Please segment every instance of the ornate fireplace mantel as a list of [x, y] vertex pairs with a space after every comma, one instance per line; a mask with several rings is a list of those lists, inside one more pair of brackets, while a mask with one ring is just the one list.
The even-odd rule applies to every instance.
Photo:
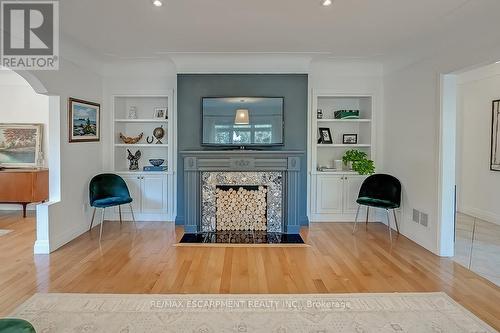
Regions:
[[281, 229], [286, 233], [295, 234], [300, 232], [299, 209], [299, 175], [301, 168], [301, 159], [304, 155], [304, 151], [183, 151], [182, 154], [184, 161], [184, 227], [186, 233], [196, 233], [201, 231], [202, 217], [202, 200], [201, 189], [203, 172], [281, 172], [283, 176], [283, 224]]

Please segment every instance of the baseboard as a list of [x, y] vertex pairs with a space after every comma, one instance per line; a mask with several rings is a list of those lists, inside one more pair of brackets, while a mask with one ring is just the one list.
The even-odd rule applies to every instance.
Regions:
[[184, 226], [184, 232], [187, 233], [197, 233], [198, 231], [198, 230], [197, 226]]
[[289, 234], [299, 234], [300, 232], [301, 227], [300, 225], [298, 226], [287, 226], [286, 229], [286, 233]]
[[[171, 215], [162, 213], [158, 214], [156, 213], [135, 213], [135, 220], [139, 222], [141, 221], [154, 222], [171, 222], [175, 220]], [[105, 220], [109, 220], [118, 221], [119, 219], [119, 213], [106, 213]], [[132, 221], [132, 215], [128, 212], [123, 212], [122, 217], [123, 221]], [[96, 212], [96, 218], [100, 219], [100, 217]]]
[[177, 216], [175, 220], [175, 224], [178, 225], [183, 225], [185, 224], [184, 217], [182, 216]]
[[309, 226], [309, 222], [310, 222], [308, 217], [306, 216], [302, 217], [301, 217], [300, 221], [300, 225], [303, 226]]
[[50, 243], [50, 252], [52, 252], [56, 250], [66, 244], [75, 239], [81, 235], [85, 232], [88, 231], [89, 225], [85, 225], [66, 232], [58, 236], [53, 238]]
[[[23, 209], [22, 205], [14, 204], [1, 204], [0, 207], [0, 211], [22, 211]], [[36, 211], [36, 206], [31, 205], [27, 207], [27, 211]]]
[[36, 240], [34, 246], [34, 254], [50, 254], [51, 251], [50, 250], [49, 242], [46, 240]]
[[488, 222], [495, 224], [500, 225], [500, 215], [486, 211], [480, 209], [468, 207], [463, 207], [465, 208], [460, 209], [460, 212], [464, 214], [469, 215]]

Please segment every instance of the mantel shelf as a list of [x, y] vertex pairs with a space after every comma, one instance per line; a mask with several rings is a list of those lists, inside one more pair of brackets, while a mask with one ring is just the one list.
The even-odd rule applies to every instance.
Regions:
[[115, 144], [115, 147], [133, 147], [152, 148], [160, 148], [164, 147], [167, 148], [168, 146], [168, 144]]
[[168, 123], [168, 119], [125, 119], [127, 118], [123, 119], [123, 118], [121, 119], [115, 119], [115, 122], [122, 123]]
[[317, 144], [317, 147], [320, 148], [362, 148], [368, 148], [372, 146], [369, 144]]

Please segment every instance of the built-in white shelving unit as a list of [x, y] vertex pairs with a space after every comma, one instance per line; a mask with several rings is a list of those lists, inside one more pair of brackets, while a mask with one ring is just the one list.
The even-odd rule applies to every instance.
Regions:
[[[174, 148], [175, 116], [173, 100], [173, 91], [169, 91], [164, 95], [118, 95], [112, 96], [113, 120], [112, 161], [112, 167], [115, 173], [119, 174], [126, 182], [133, 199], [133, 205], [137, 220], [148, 221], [173, 221], [175, 208], [174, 203], [174, 164], [175, 152]], [[151, 165], [149, 159], [164, 159], [168, 169], [164, 171], [143, 171], [143, 167]], [[139, 162], [139, 170], [129, 170], [129, 165], [127, 149], [134, 155], [138, 150], [142, 153]], [[142, 139], [134, 144], [126, 144], [120, 138], [120, 133], [128, 137], [136, 137], [143, 133]], [[153, 135], [153, 130], [161, 126], [165, 132], [165, 136], [161, 140], [161, 144]], [[165, 117], [155, 119], [155, 111], [159, 107], [167, 110]], [[135, 110], [136, 118], [129, 118], [130, 110]], [[116, 218], [118, 211], [114, 211], [109, 218]], [[124, 206], [123, 210], [125, 217], [129, 212]]]
[[[346, 151], [354, 149], [366, 152], [369, 158], [375, 159], [375, 127], [374, 97], [370, 94], [340, 94], [328, 91], [313, 91], [312, 97], [313, 101], [310, 113], [310, 127], [311, 141], [309, 166], [310, 170], [310, 219], [314, 222], [326, 221], [331, 222], [340, 221], [344, 222], [353, 221], [357, 208], [356, 199], [361, 185], [366, 177], [344, 168], [334, 169], [336, 165], [335, 161], [341, 160]], [[340, 110], [360, 110], [360, 119], [334, 119], [334, 112]], [[320, 128], [329, 128], [334, 143], [330, 144], [317, 143], [320, 136]], [[356, 134], [358, 140], [356, 144], [344, 144], [343, 139], [343, 134]], [[317, 119], [317, 109], [322, 109], [323, 119]]]

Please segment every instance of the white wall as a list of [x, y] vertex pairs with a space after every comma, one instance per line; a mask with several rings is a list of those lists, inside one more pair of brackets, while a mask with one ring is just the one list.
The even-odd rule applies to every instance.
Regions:
[[458, 176], [458, 209], [462, 212], [491, 222], [500, 224], [500, 206], [498, 202], [500, 198], [498, 191], [500, 187], [500, 172], [490, 171], [491, 123], [492, 101], [500, 99], [500, 63], [484, 67], [463, 73], [458, 76], [458, 112], [460, 123], [458, 130], [459, 143], [457, 151], [457, 163], [459, 167]]
[[[385, 171], [394, 175], [403, 182], [403, 197], [401, 227], [402, 233], [434, 253], [447, 256], [453, 254], [453, 249], [443, 247], [442, 237], [453, 237], [453, 235], [443, 235], [441, 225], [453, 223], [452, 220], [440, 221], [440, 200], [440, 154], [441, 102], [440, 98], [441, 74], [449, 73], [487, 62], [492, 63], [500, 58], [500, 44], [480, 38], [464, 36], [459, 44], [450, 45], [429, 57], [406, 67], [388, 70], [384, 77], [385, 104], [384, 111], [384, 152], [383, 156]], [[429, 214], [428, 228], [412, 221], [412, 208]]]
[[[51, 99], [52, 103], [57, 103], [60, 105], [51, 105], [51, 116], [59, 122], [59, 129], [60, 161], [53, 161], [49, 168], [53, 170], [59, 168], [61, 172], [60, 183], [60, 195], [53, 197], [51, 191], [51, 201], [38, 207], [37, 219], [44, 215], [49, 222], [48, 230], [37, 230], [37, 241], [35, 245], [35, 253], [47, 253], [53, 251], [88, 230], [91, 218], [88, 195], [88, 186], [89, 180], [103, 169], [103, 162], [102, 157], [103, 145], [102, 141], [95, 143], [68, 143], [68, 98], [72, 97], [102, 103], [102, 80], [100, 76], [82, 64], [77, 65], [62, 57], [59, 71], [40, 71], [28, 73], [20, 73], [26, 77], [31, 76], [33, 80], [38, 79], [48, 95], [59, 96], [60, 98]], [[106, 114], [107, 110], [102, 108], [102, 115]], [[60, 109], [60, 117], [54, 114]]]
[[[49, 155], [49, 140], [48, 136], [49, 130], [49, 97], [41, 94], [37, 94], [31, 87], [26, 80], [16, 73], [9, 70], [0, 70], [0, 123], [14, 123], [43, 124], [43, 139], [42, 149], [45, 158]], [[0, 205], [0, 210], [19, 210], [23, 207], [19, 205]], [[34, 209], [34, 205], [29, 205], [27, 209]]]

